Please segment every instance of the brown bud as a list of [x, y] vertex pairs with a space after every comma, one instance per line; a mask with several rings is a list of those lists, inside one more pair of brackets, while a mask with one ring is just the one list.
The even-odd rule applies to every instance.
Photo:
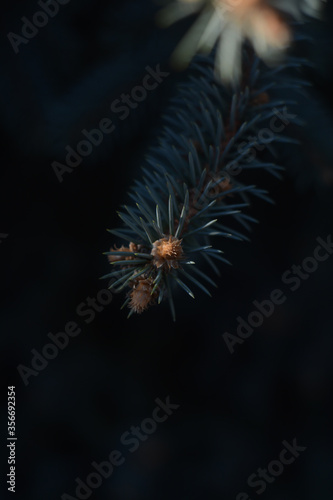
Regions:
[[153, 243], [153, 248], [151, 254], [154, 258], [153, 262], [156, 267], [160, 269], [163, 265], [165, 269], [169, 269], [173, 268], [175, 269], [179, 268], [179, 262], [183, 257], [183, 251], [181, 243], [183, 241], [173, 236], [169, 235], [169, 236], [158, 240]]
[[157, 289], [152, 295], [152, 292], [154, 285], [152, 278], [145, 278], [139, 277], [133, 284], [132, 292], [131, 290], [130, 295], [131, 301], [130, 299], [129, 307], [134, 310], [134, 312], [141, 314], [144, 311], [151, 305], [154, 303], [158, 293]]

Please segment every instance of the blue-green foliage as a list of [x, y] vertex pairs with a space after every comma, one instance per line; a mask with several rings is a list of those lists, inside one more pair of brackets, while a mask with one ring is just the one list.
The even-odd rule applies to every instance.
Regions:
[[[276, 100], [274, 93], [276, 88], [289, 88], [294, 92], [305, 83], [290, 76], [290, 69], [298, 66], [303, 62], [291, 58], [282, 66], [272, 69], [266, 67], [248, 50], [244, 50], [243, 80], [237, 89], [224, 87], [215, 78], [212, 56], [197, 56], [188, 70], [188, 77], [179, 87], [177, 95], [170, 102], [158, 146], [151, 149], [143, 169], [143, 178], [135, 182], [129, 194], [132, 201], [131, 206], [124, 206], [119, 214], [124, 226], [110, 231], [117, 239], [117, 243], [132, 242], [140, 245], [140, 252], [105, 252], [118, 257], [124, 256], [131, 259], [110, 262], [116, 269], [104, 277], [117, 277], [117, 281], [110, 286], [118, 291], [129, 286], [140, 276], [152, 278], [154, 283], [153, 293], [158, 293], [158, 303], [167, 296], [174, 319], [175, 313], [172, 292], [174, 285], [178, 285], [194, 298], [192, 288], [198, 287], [204, 292], [210, 295], [209, 287], [216, 284], [199, 268], [204, 258], [216, 274], [220, 274], [217, 265], [229, 263], [223, 256], [223, 237], [241, 240], [248, 238], [243, 232], [249, 230], [251, 222], [256, 222], [245, 211], [253, 196], [271, 202], [265, 189], [244, 182], [243, 177], [253, 169], [260, 170], [268, 172], [279, 179], [282, 167], [274, 162], [274, 142], [295, 142], [283, 134], [280, 127], [269, 127], [272, 123], [276, 124], [290, 102]], [[154, 241], [170, 235], [181, 239], [185, 257], [178, 269], [156, 268], [151, 252]], [[264, 160], [253, 154], [254, 147], [261, 150], [265, 149]], [[131, 303], [129, 296], [124, 304]]]

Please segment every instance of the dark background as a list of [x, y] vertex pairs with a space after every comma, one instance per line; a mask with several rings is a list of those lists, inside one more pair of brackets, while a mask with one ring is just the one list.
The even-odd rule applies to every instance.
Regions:
[[[10, 31], [20, 34], [23, 15], [30, 19], [39, 8], [35, 1], [12, 1], [1, 15], [1, 206], [1, 226], [0, 263], [1, 282], [3, 290], [1, 338], [2, 394], [6, 400], [6, 385], [17, 385], [17, 498], [40, 500], [60, 499], [63, 492], [75, 496], [75, 477], [84, 480], [92, 470], [91, 462], [105, 461], [112, 450], [121, 448], [127, 460], [92, 494], [90, 498], [122, 500], [175, 499], [235, 499], [238, 492], [247, 491], [252, 499], [258, 496], [246, 484], [248, 476], [275, 459], [283, 448], [282, 441], [296, 441], [308, 449], [274, 481], [261, 497], [269, 500], [328, 499], [333, 494], [332, 367], [333, 339], [332, 299], [333, 256], [292, 294], [281, 282], [282, 273], [313, 253], [318, 235], [325, 239], [332, 231], [333, 203], [332, 122], [333, 117], [332, 2], [328, 2], [324, 22], [311, 21], [302, 31], [312, 36], [312, 41], [302, 46], [300, 54], [316, 64], [302, 73], [312, 84], [306, 98], [300, 97], [299, 114], [308, 123], [297, 133], [303, 144], [283, 147], [280, 160], [286, 167], [285, 180], [257, 179], [259, 186], [269, 189], [275, 205], [256, 202], [251, 211], [261, 222], [254, 226], [250, 243], [220, 242], [234, 266], [224, 266], [212, 299], [198, 293], [195, 302], [180, 291], [176, 302], [178, 321], [173, 324], [166, 304], [126, 321], [127, 312], [119, 310], [123, 297], [117, 297], [88, 324], [76, 312], [78, 305], [107, 285], [97, 279], [109, 269], [103, 253], [115, 242], [105, 229], [119, 225], [116, 210], [125, 200], [131, 181], [139, 176], [145, 154], [156, 137], [169, 98], [175, 94], [177, 82], [186, 77], [169, 69], [169, 56], [187, 26], [186, 21], [165, 31], [157, 29], [153, 19], [158, 7], [147, 0], [112, 1], [72, 0], [15, 55], [6, 35]], [[157, 66], [171, 73], [124, 122], [115, 118], [116, 130], [59, 184], [51, 165], [54, 160], [64, 162], [66, 144], [75, 147], [82, 138], [81, 129], [94, 129], [103, 117], [112, 118], [110, 103], [142, 82], [147, 66]], [[237, 315], [245, 318], [254, 310], [253, 300], [265, 300], [275, 287], [286, 291], [287, 301], [231, 355], [221, 336], [226, 331], [236, 333]], [[69, 321], [76, 321], [82, 330], [54, 360], [25, 386], [16, 371], [19, 364], [30, 366], [33, 348], [40, 351], [48, 341], [47, 334], [61, 332]], [[152, 414], [156, 399], [168, 397], [181, 407], [132, 454], [119, 444], [120, 435]], [[1, 444], [5, 449], [6, 417], [1, 418]], [[1, 468], [3, 484], [8, 467], [4, 458]]]

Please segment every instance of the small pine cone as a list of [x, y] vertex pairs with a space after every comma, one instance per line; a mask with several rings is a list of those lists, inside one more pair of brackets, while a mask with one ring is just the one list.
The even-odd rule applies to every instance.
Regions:
[[130, 299], [129, 307], [139, 314], [146, 310], [149, 306], [153, 305], [158, 295], [158, 290], [155, 290], [153, 294], [152, 293], [154, 283], [152, 278], [144, 278], [140, 277], [133, 282], [133, 287], [130, 293]]
[[[122, 246], [119, 248], [115, 247], [110, 249], [111, 252], [115, 251], [130, 252], [139, 252], [140, 248], [138, 248], [142, 245], [137, 245], [134, 243], [130, 242], [129, 247]], [[123, 257], [125, 256], [113, 255], [108, 255], [108, 258], [109, 262], [114, 262], [124, 260], [132, 260], [134, 256]]]
[[169, 237], [165, 237], [154, 242], [153, 247], [151, 254], [154, 258], [153, 262], [156, 267], [160, 269], [163, 265], [166, 270], [170, 270], [172, 268], [176, 269], [179, 268], [179, 262], [183, 257], [182, 241], [177, 238], [173, 236], [169, 235]]

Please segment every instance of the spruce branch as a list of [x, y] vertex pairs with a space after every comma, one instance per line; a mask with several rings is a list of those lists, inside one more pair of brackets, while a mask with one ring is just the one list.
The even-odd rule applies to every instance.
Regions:
[[[117, 275], [118, 279], [109, 287], [118, 290], [128, 290], [124, 305], [130, 308], [129, 317], [135, 312], [141, 313], [153, 305], [168, 299], [173, 318], [176, 319], [173, 292], [176, 287], [180, 288], [193, 298], [196, 287], [210, 296], [209, 286], [217, 284], [201, 269], [202, 259], [206, 260], [215, 273], [219, 274], [218, 263], [230, 264], [219, 245], [213, 246], [216, 237], [232, 238], [236, 240], [248, 240], [246, 233], [256, 221], [245, 212], [254, 196], [271, 202], [266, 190], [244, 181], [244, 174], [253, 170], [265, 171], [279, 179], [283, 168], [274, 162], [274, 143], [293, 141], [281, 133], [271, 131], [269, 138], [261, 137], [260, 132], [272, 119], [285, 110], [286, 101], [279, 101], [272, 96], [276, 87], [300, 88], [303, 84], [282, 69], [267, 69], [248, 46], [243, 52], [243, 78], [237, 88], [225, 87], [216, 80], [214, 72], [214, 54], [207, 56], [196, 56], [188, 72], [188, 78], [179, 88], [176, 96], [171, 102], [158, 145], [152, 149], [147, 157], [142, 180], [136, 181], [129, 195], [134, 204], [123, 206], [119, 214], [123, 227], [108, 231], [122, 240], [121, 248], [114, 247], [107, 252], [110, 265], [118, 270], [107, 274], [105, 278]], [[251, 158], [254, 145], [263, 146], [271, 158], [264, 161], [260, 158]], [[291, 58], [284, 65], [284, 69], [297, 63]], [[123, 240], [130, 242], [126, 247]]]

